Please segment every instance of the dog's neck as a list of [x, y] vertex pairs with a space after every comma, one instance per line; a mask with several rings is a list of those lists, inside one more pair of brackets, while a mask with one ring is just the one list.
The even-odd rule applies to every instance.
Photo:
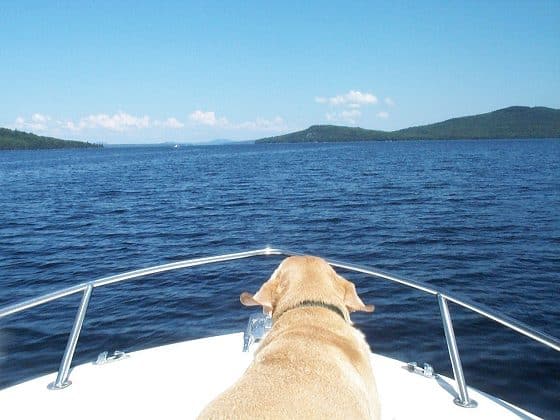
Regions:
[[321, 307], [329, 310], [335, 313], [344, 319], [344, 321], [349, 322], [348, 318], [344, 311], [339, 307], [335, 305], [320, 301], [312, 300], [305, 300], [301, 302], [286, 309], [277, 315], [278, 316], [273, 316], [274, 321], [278, 321], [279, 318], [287, 312], [296, 309], [304, 307]]

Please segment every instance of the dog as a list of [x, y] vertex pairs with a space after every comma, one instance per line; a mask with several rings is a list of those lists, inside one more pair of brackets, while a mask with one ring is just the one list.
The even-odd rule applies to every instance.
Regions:
[[380, 419], [380, 405], [370, 359], [370, 350], [362, 333], [352, 326], [349, 313], [355, 311], [373, 312], [373, 305], [365, 305], [357, 294], [355, 285], [341, 276], [323, 259], [310, 256], [294, 256], [285, 259], [255, 295], [243, 292], [239, 299], [244, 306], [262, 306], [264, 313], [272, 316], [273, 326], [254, 354], [254, 359], [241, 378], [231, 387], [206, 406], [199, 416], [199, 420], [214, 419]]

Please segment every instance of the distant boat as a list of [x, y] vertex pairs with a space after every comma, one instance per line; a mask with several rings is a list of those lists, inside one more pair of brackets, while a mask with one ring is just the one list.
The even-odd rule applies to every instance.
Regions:
[[180, 147], [178, 146], [180, 145], [176, 144], [172, 147], [176, 149]]

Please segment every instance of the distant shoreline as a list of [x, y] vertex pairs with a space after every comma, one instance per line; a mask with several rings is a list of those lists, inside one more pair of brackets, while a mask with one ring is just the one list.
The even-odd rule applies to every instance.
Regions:
[[102, 148], [103, 144], [98, 144], [72, 140], [65, 140], [52, 137], [39, 136], [31, 133], [3, 128], [0, 128], [0, 151], [15, 150], [31, 150], [54, 149]]
[[[513, 140], [560, 139], [560, 110], [551, 108], [514, 106], [483, 114], [456, 118], [428, 125], [412, 127], [394, 131], [373, 130], [356, 127], [329, 125], [314, 125], [304, 130], [281, 135], [253, 140], [243, 140], [237, 141], [222, 139], [205, 142], [170, 142], [135, 144], [106, 144], [106, 148], [121, 147], [181, 147], [281, 143], [339, 143], [373, 141], [391, 141], [462, 140], [466, 141], [481, 140]], [[0, 150], [26, 150], [88, 148], [103, 148], [104, 144], [61, 139], [36, 135], [22, 131], [0, 128]]]
[[292, 143], [368, 141], [413, 140], [478, 140], [501, 139], [533, 139], [560, 138], [560, 110], [543, 107], [531, 107], [514, 106], [483, 114], [456, 118], [428, 125], [412, 127], [394, 131], [384, 131], [364, 129], [359, 127], [353, 127], [329, 125], [315, 125], [304, 130], [283, 135], [257, 139], [254, 143]]

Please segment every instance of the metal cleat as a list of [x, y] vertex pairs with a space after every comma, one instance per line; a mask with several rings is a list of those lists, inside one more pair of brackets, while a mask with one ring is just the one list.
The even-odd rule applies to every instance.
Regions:
[[109, 352], [107, 351], [103, 352], [98, 355], [97, 360], [92, 364], [97, 365], [101, 365], [121, 360], [129, 357], [131, 356], [122, 351], [116, 350], [113, 354], [112, 356], [108, 356]]
[[417, 363], [415, 362], [409, 362], [405, 367], [409, 372], [418, 374], [428, 378], [436, 378], [438, 375], [434, 373], [434, 369], [433, 368], [430, 364], [426, 363], [424, 363], [423, 367], [419, 367]]
[[254, 314], [250, 316], [245, 332], [243, 340], [244, 341], [243, 348], [243, 352], [248, 352], [251, 345], [256, 342], [260, 341], [268, 332], [272, 327], [272, 317], [262, 314]]

